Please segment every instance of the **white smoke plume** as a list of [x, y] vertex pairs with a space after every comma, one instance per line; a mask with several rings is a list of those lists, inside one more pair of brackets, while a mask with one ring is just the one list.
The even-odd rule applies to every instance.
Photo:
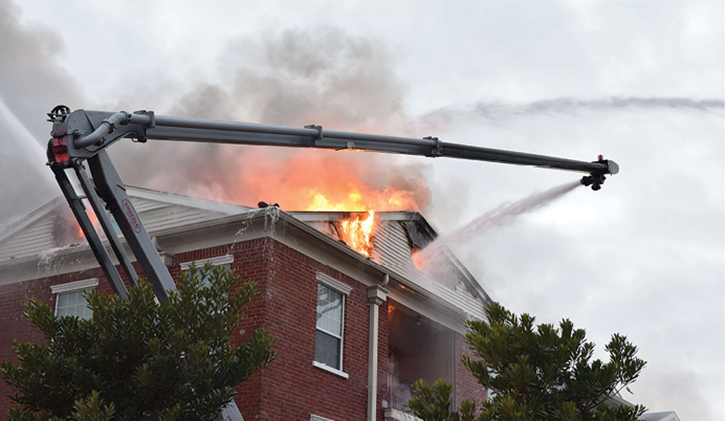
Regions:
[[44, 150], [49, 138], [50, 127], [43, 117], [60, 101], [78, 104], [82, 102], [78, 86], [63, 68], [57, 65], [57, 56], [63, 52], [63, 43], [50, 29], [22, 23], [18, 8], [10, 0], [0, 0], [0, 83], [0, 129], [3, 134], [0, 151], [0, 179], [2, 183], [0, 206], [0, 227], [5, 226], [57, 196], [59, 191], [53, 180], [49, 169], [45, 168]]

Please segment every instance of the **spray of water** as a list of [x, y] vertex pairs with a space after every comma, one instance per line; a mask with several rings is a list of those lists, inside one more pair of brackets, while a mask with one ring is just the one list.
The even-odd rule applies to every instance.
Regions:
[[3, 131], [2, 146], [0, 150], [0, 158], [2, 162], [0, 166], [0, 187], [4, 199], [0, 201], [0, 230], [47, 200], [49, 195], [55, 196], [57, 187], [53, 188], [53, 179], [50, 172], [45, 167], [46, 156], [43, 149], [36, 139], [18, 118], [0, 95], [0, 127]]
[[442, 266], [441, 258], [449, 249], [454, 250], [468, 245], [493, 231], [514, 223], [523, 215], [541, 209], [582, 184], [578, 181], [551, 188], [545, 192], [535, 193], [518, 201], [505, 203], [478, 217], [453, 233], [438, 238], [413, 256], [415, 265], [423, 272], [438, 278], [436, 271]]
[[4, 122], [3, 126], [11, 132], [10, 138], [17, 140], [18, 144], [24, 153], [31, 157], [33, 162], [39, 162], [41, 167], [46, 159], [44, 149], [35, 141], [34, 137], [9, 108], [3, 98], [0, 95], [0, 122]]

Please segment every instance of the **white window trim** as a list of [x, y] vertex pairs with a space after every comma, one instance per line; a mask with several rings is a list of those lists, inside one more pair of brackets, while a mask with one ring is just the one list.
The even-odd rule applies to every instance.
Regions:
[[334, 421], [331, 419], [325, 418], [315, 414], [311, 414], [310, 417], [310, 421]]
[[73, 292], [80, 290], [83, 290], [91, 288], [95, 288], [99, 283], [98, 278], [92, 278], [58, 285], [51, 286], [51, 292], [54, 294]]
[[319, 282], [332, 289], [336, 291], [345, 295], [349, 295], [353, 288], [352, 287], [337, 280], [321, 272], [317, 272], [316, 278]]
[[212, 266], [216, 266], [233, 263], [234, 259], [233, 255], [229, 254], [225, 255], [204, 259], [202, 259], [180, 263], [180, 270], [188, 270], [193, 263], [198, 267], [204, 267], [208, 263], [212, 265]]
[[[335, 291], [342, 294], [341, 335], [339, 336], [340, 342], [340, 369], [332, 367], [320, 362], [313, 360], [313, 366], [327, 371], [347, 379], [349, 378], [349, 374], [342, 371], [342, 367], [344, 344], [345, 318], [346, 296], [349, 295], [353, 288], [321, 272], [316, 272], [316, 278], [318, 282]], [[323, 332], [332, 336], [336, 337], [338, 336], [316, 326], [316, 330]]]
[[74, 292], [82, 290], [94, 289], [99, 283], [98, 278], [91, 278], [89, 279], [81, 280], [58, 285], [51, 286], [51, 292], [56, 296], [55, 298], [54, 315], [57, 317], [58, 312], [59, 294]]
[[349, 378], [349, 374], [343, 371], [334, 368], [327, 365], [314, 360], [313, 361], [313, 366], [324, 370], [344, 378], [347, 379]]

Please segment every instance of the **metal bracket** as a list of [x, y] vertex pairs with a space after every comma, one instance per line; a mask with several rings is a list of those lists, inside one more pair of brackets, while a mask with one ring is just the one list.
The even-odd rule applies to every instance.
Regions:
[[[155, 115], [153, 111], [139, 110], [133, 112], [130, 117], [130, 122], [133, 124], [139, 124], [144, 128], [141, 130], [136, 132], [136, 137], [132, 137], [132, 141], [136, 143], [147, 143], [146, 130], [155, 128]], [[148, 122], [138, 122], [140, 115], [148, 119]]]
[[438, 137], [429, 136], [427, 137], [422, 138], [428, 140], [432, 140], [436, 143], [435, 144], [431, 149], [431, 153], [426, 156], [433, 157], [438, 157], [443, 155], [443, 150], [442, 143], [439, 139]]
[[323, 130], [322, 126], [314, 125], [305, 125], [307, 126], [303, 126], [307, 129], [312, 129], [317, 130], [318, 133], [316, 137], [312, 139], [311, 145], [314, 146], [318, 140], [322, 140], [323, 138]]

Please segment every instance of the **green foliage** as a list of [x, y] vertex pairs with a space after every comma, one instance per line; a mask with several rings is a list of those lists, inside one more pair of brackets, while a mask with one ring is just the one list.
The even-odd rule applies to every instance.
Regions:
[[242, 317], [241, 312], [258, 294], [255, 283], [242, 283], [239, 277], [226, 268], [206, 266], [202, 269], [192, 268], [181, 276], [177, 291], [161, 304], [157, 303], [151, 285], [144, 281], [129, 290], [127, 302], [116, 295], [101, 296], [93, 290], [85, 295], [93, 312], [92, 321], [72, 317], [56, 317], [48, 305], [38, 300], [27, 302], [25, 314], [48, 340], [48, 345], [15, 342], [13, 346], [19, 361], [14, 365], [6, 361], [0, 367], [4, 380], [18, 391], [11, 397], [19, 406], [10, 411], [8, 420], [67, 420], [86, 421], [109, 420], [214, 420], [220, 407], [232, 399], [235, 387], [275, 357], [271, 347], [274, 341], [263, 328], [252, 332], [246, 345], [230, 345], [230, 340]]
[[474, 421], [475, 413], [475, 402], [464, 400], [459, 410], [451, 409], [451, 404], [450, 395], [452, 391], [452, 385], [441, 379], [435, 382], [431, 388], [424, 380], [420, 379], [413, 384], [413, 388], [417, 393], [417, 397], [407, 403], [409, 407], [415, 415], [426, 421]]
[[493, 392], [491, 399], [481, 402], [478, 410], [475, 403], [466, 402], [457, 410], [449, 408], [451, 385], [440, 379], [432, 388], [423, 381], [416, 382], [413, 387], [418, 396], [408, 403], [415, 414], [425, 420], [510, 421], [634, 421], [646, 411], [643, 406], [612, 408], [604, 402], [636, 380], [645, 365], [643, 360], [636, 358], [637, 348], [621, 335], [615, 333], [605, 348], [610, 358], [608, 363], [592, 359], [594, 344], [586, 341], [584, 329], [574, 329], [571, 320], [562, 320], [557, 328], [549, 324], [534, 325], [535, 318], [527, 314], [517, 316], [495, 303], [487, 307], [488, 323], [480, 321], [467, 322], [469, 331], [465, 339], [476, 358], [462, 356], [463, 363], [481, 385]]

